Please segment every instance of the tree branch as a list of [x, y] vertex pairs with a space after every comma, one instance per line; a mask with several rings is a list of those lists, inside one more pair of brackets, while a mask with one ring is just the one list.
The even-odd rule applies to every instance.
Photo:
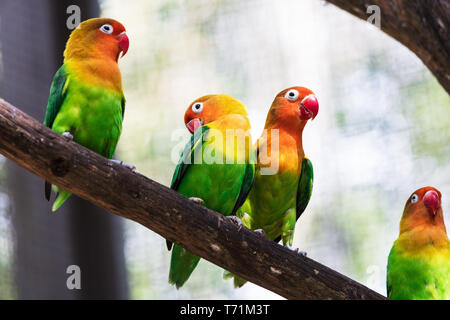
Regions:
[[[234, 222], [220, 214], [195, 204], [176, 192], [162, 185], [111, 161], [67, 139], [47, 128], [0, 98], [0, 152], [7, 157], [38, 176], [120, 216], [137, 222], [154, 231], [163, 237], [180, 244], [190, 251], [252, 282], [289, 299], [385, 299], [381, 295], [350, 279], [308, 258], [304, 257], [245, 228], [240, 229]], [[41, 200], [44, 201], [44, 189]]]
[[381, 29], [407, 47], [417, 55], [435, 76], [447, 92], [450, 93], [450, 4], [449, 0], [437, 0], [431, 1], [414, 0], [325, 0], [356, 16], [366, 21], [370, 15], [366, 11], [368, 6], [372, 5], [376, 5], [380, 7], [381, 15]]

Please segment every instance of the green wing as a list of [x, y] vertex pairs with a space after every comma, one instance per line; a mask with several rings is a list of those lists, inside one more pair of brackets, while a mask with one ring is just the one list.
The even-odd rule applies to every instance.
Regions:
[[237, 200], [234, 208], [231, 215], [235, 215], [238, 210], [244, 203], [247, 198], [250, 191], [253, 185], [255, 177], [255, 168], [256, 170], [255, 162], [255, 158], [252, 156], [250, 160], [250, 163], [247, 164], [245, 172], [241, 189]]
[[[297, 191], [296, 208], [296, 221], [299, 218], [306, 208], [308, 204], [311, 197], [313, 184], [313, 167], [311, 161], [305, 157], [302, 163], [302, 168]], [[281, 235], [274, 240], [277, 244], [281, 239]]]
[[[207, 133], [210, 127], [206, 126], [203, 126], [192, 135], [189, 141], [186, 145], [184, 150], [181, 155], [173, 176], [170, 188], [174, 190], [178, 190], [178, 188], [185, 174], [190, 167], [193, 162], [194, 164], [194, 156], [197, 149], [202, 147], [203, 138]], [[166, 240], [168, 250], [171, 250], [172, 246], [172, 242]]]
[[52, 128], [55, 119], [62, 105], [66, 95], [66, 92], [68, 76], [63, 65], [56, 73], [53, 79], [52, 83], [47, 107], [44, 121], [44, 125], [50, 128]]
[[[44, 121], [43, 124], [49, 128], [52, 128], [53, 124], [58, 113], [62, 105], [66, 95], [67, 82], [68, 78], [65, 69], [64, 64], [56, 73], [53, 79], [52, 83]], [[48, 201], [50, 200], [51, 192], [51, 184], [45, 180], [45, 196]]]
[[181, 155], [173, 176], [170, 188], [174, 190], [178, 190], [179, 185], [185, 174], [190, 167], [194, 162], [194, 156], [197, 148], [202, 146], [203, 137], [208, 133], [209, 127], [205, 125], [203, 126], [192, 135], [190, 139]]
[[296, 218], [297, 221], [306, 208], [310, 200], [312, 192], [313, 182], [313, 167], [311, 161], [305, 157], [302, 164], [302, 169], [297, 192], [296, 211]]

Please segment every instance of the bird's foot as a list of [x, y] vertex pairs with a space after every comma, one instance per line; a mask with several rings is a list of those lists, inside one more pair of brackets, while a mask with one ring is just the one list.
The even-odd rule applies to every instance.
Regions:
[[306, 257], [307, 256], [307, 252], [305, 251], [300, 251], [299, 248], [294, 248], [289, 244], [285, 244], [287, 245], [283, 245], [290, 250], [291, 250], [301, 255]]
[[70, 132], [66, 132], [62, 133], [62, 136], [71, 141], [72, 141], [74, 137], [73, 136]]
[[257, 229], [253, 231], [263, 237], [265, 237], [265, 233], [263, 229]]
[[130, 171], [135, 172], [136, 170], [136, 166], [132, 165], [133, 164], [128, 164], [120, 160], [112, 159], [110, 161], [117, 164], [121, 165], [129, 169]]
[[202, 205], [203, 205], [204, 201], [203, 199], [196, 197], [190, 197], [189, 200], [190, 200], [197, 204]]
[[238, 231], [240, 231], [242, 229], [243, 225], [242, 221], [239, 217], [235, 216], [231, 216], [227, 217], [231, 220], [232, 220], [232, 222], [238, 226]]

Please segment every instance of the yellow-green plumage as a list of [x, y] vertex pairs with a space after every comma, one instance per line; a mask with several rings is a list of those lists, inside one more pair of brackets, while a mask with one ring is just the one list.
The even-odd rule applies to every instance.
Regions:
[[[192, 137], [181, 156], [180, 161], [175, 171], [171, 187], [188, 198], [192, 197], [199, 198], [204, 201], [203, 205], [227, 216], [235, 214], [244, 201], [252, 185], [254, 174], [254, 165], [251, 161], [248, 152], [233, 154], [231, 149], [224, 148], [225, 129], [250, 129], [246, 116], [231, 114], [222, 117], [198, 129]], [[200, 258], [178, 245], [173, 246], [169, 275], [169, 283], [181, 287], [188, 279], [199, 262]], [[212, 155], [217, 159], [221, 158], [223, 163], [211, 163], [204, 155]], [[227, 155], [235, 163], [225, 163]], [[229, 98], [223, 100], [218, 102], [226, 103]], [[239, 145], [238, 150], [246, 147]], [[251, 141], [249, 134], [246, 139]], [[214, 106], [220, 107], [220, 103]], [[212, 138], [213, 134], [217, 138]]]
[[[120, 72], [117, 62], [120, 51], [125, 52], [128, 48], [128, 40], [126, 36], [124, 27], [117, 21], [105, 18], [85, 20], [78, 28], [73, 31], [66, 45], [64, 64], [56, 73], [53, 80], [45, 116], [44, 125], [61, 134], [66, 133], [73, 137], [74, 141], [108, 158], [112, 158], [121, 132], [125, 105]], [[58, 195], [51, 209], [55, 212], [71, 194], [55, 186]], [[46, 199], [50, 198], [50, 184], [46, 181]], [[105, 33], [102, 28], [106, 25], [110, 29]]]
[[123, 93], [116, 91], [83, 83], [83, 75], [77, 75], [70, 67], [71, 63], [69, 62], [62, 66], [58, 73], [62, 73], [66, 80], [62, 93], [64, 97], [57, 113], [53, 121], [46, 117], [44, 124], [50, 126], [55, 131], [59, 133], [69, 132], [74, 136], [74, 141], [108, 158], [112, 158], [122, 129], [122, 118], [124, 110], [124, 100]]
[[410, 252], [402, 248], [402, 245], [396, 242], [391, 250], [388, 260], [388, 270], [387, 274], [388, 292], [389, 299], [404, 300], [425, 300], [429, 299], [450, 300], [450, 247], [448, 244], [443, 246], [436, 246], [431, 244], [421, 249]]
[[387, 271], [387, 294], [390, 299], [401, 300], [434, 300], [439, 299], [450, 300], [450, 242], [447, 236], [441, 204], [441, 193], [433, 187], [425, 187], [415, 191], [406, 203], [400, 224], [400, 233], [398, 238], [394, 243], [388, 258]]
[[[122, 129], [122, 118], [124, 110], [124, 100], [123, 93], [100, 87], [96, 87], [82, 82], [83, 74], [78, 75], [71, 70], [70, 61], [61, 67], [58, 71], [53, 82], [44, 125], [61, 134], [68, 131], [73, 137], [74, 141], [108, 158], [112, 158]], [[52, 210], [56, 211], [71, 194], [56, 187], [59, 194], [53, 205]]]
[[292, 245], [294, 228], [297, 220], [308, 204], [311, 195], [313, 179], [313, 171], [311, 162], [307, 158], [299, 159], [301, 163], [299, 171], [280, 170], [276, 175], [261, 175], [259, 168], [256, 169], [255, 182], [254, 187], [249, 195], [248, 201], [251, 208], [248, 213], [251, 220], [250, 224], [252, 229], [263, 229], [267, 237], [277, 242], [283, 239], [283, 244], [287, 244]]
[[[305, 209], [309, 201], [312, 192], [313, 180], [313, 170], [311, 162], [307, 158], [303, 158], [300, 174], [289, 171], [285, 172], [281, 171], [274, 175], [260, 175], [261, 169], [256, 166], [255, 179], [253, 187], [246, 201], [237, 214], [241, 219], [244, 225], [253, 230], [260, 229], [264, 230], [266, 237], [278, 243], [281, 239], [284, 244], [292, 245], [294, 233], [295, 225], [298, 219]], [[241, 288], [247, 281], [226, 271], [222, 274], [224, 279], [233, 279], [235, 288]]]

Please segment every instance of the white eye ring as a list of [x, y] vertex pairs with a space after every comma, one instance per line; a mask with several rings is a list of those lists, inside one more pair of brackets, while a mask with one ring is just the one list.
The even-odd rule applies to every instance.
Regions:
[[289, 100], [290, 101], [295, 101], [297, 100], [299, 96], [299, 92], [297, 90], [293, 89], [289, 90], [285, 95], [285, 98]]
[[103, 33], [108, 34], [112, 34], [114, 30], [112, 26], [109, 24], [105, 24], [101, 26], [100, 29]]
[[192, 107], [192, 111], [197, 114], [201, 112], [203, 109], [203, 103], [199, 102], [195, 103], [194, 103]]
[[413, 194], [411, 197], [411, 203], [415, 203], [418, 202], [419, 198], [417, 194]]

